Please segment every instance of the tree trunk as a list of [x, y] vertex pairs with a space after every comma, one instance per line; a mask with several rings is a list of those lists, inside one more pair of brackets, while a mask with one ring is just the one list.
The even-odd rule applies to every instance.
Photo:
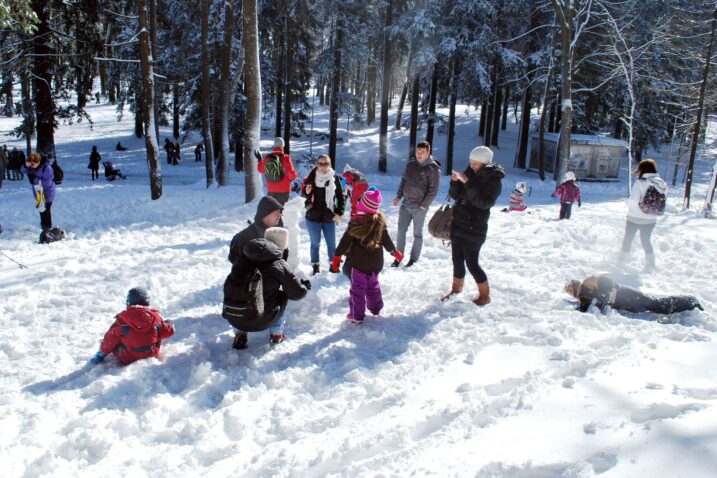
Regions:
[[376, 83], [377, 65], [376, 52], [377, 46], [371, 49], [372, 54], [367, 67], [366, 80], [367, 85], [366, 88], [366, 111], [367, 125], [370, 126], [375, 120], [376, 98]]
[[[159, 57], [158, 50], [158, 42], [157, 33], [158, 29], [157, 22], [157, 15], [156, 0], [149, 0], [149, 27], [151, 42], [151, 51], [153, 62], [157, 61]], [[155, 127], [155, 134], [158, 139], [160, 136], [159, 129], [160, 107], [160, 99], [161, 95], [157, 93], [156, 85], [155, 87], [154, 94], [153, 112], [154, 111], [153, 123]]]
[[32, 41], [32, 51], [34, 56], [32, 60], [32, 84], [36, 117], [36, 150], [51, 160], [55, 159], [54, 129], [55, 125], [55, 107], [53, 93], [51, 89], [53, 78], [52, 56], [54, 52], [51, 44], [53, 33], [49, 23], [50, 19], [50, 6], [48, 0], [32, 0], [31, 5], [38, 19], [37, 31]]
[[439, 72], [438, 63], [434, 64], [429, 101], [429, 107], [428, 111], [429, 117], [427, 124], [426, 141], [432, 145], [433, 141], [435, 118], [436, 102], [438, 82]]
[[290, 154], [291, 133], [292, 93], [292, 77], [291, 73], [293, 66], [293, 52], [292, 43], [289, 37], [291, 29], [290, 18], [289, 12], [287, 10], [285, 21], [285, 44], [284, 87], [285, 104], [284, 105], [284, 129], [283, 138], [285, 143], [284, 150], [286, 154]]
[[385, 23], [383, 38], [383, 59], [381, 101], [381, 112], [379, 134], [379, 172], [387, 172], [387, 145], [388, 115], [390, 106], [390, 102], [392, 78], [392, 66], [391, 49], [389, 31], [392, 24], [393, 10], [393, 0], [387, 0]]
[[[571, 141], [572, 115], [572, 55], [573, 27], [575, 11], [575, 4], [566, 2], [565, 8], [557, 12], [560, 21], [561, 33], [561, 90], [560, 95], [561, 99], [560, 106], [560, 128], [559, 151], [553, 175], [553, 180], [564, 177], [570, 159]], [[558, 0], [553, 0], [554, 4]]]
[[209, 32], [209, 9], [211, 4], [211, 0], [201, 0], [201, 16], [202, 14], [201, 23], [202, 47], [201, 57], [202, 65], [202, 74], [200, 96], [200, 102], [203, 142], [204, 140], [205, 157], [206, 184], [208, 188], [214, 181], [214, 154], [211, 130], [210, 115], [209, 106], [210, 108], [211, 94], [210, 86], [211, 81], [210, 74], [211, 60], [209, 52], [208, 36]]
[[[516, 165], [518, 168], [525, 169], [526, 165], [527, 153], [529, 140], [532, 92], [531, 83], [532, 79], [532, 75], [529, 71], [528, 75], [526, 87], [523, 92], [522, 102], [521, 123], [520, 122], [519, 144], [516, 161]], [[529, 70], [533, 68], [529, 66]]]
[[418, 115], [420, 80], [420, 73], [417, 68], [413, 76], [412, 88], [411, 105], [410, 130], [409, 139], [409, 157], [415, 157], [415, 150], [417, 139]]
[[488, 105], [487, 100], [483, 100], [481, 104], [481, 110], [479, 124], [479, 131], [478, 133], [480, 137], [484, 137], [485, 133], [485, 128], [487, 112]]
[[245, 53], [244, 76], [247, 104], [246, 109], [245, 140], [243, 146], [244, 159], [246, 203], [261, 195], [261, 181], [257, 169], [257, 161], [252, 152], [258, 148], [260, 143], [261, 111], [261, 78], [259, 54], [259, 43], [257, 13], [257, 0], [242, 0], [243, 30], [243, 45]]
[[455, 56], [453, 63], [453, 71], [450, 80], [450, 90], [448, 136], [447, 141], [446, 164], [446, 174], [450, 175], [453, 169], [453, 150], [455, 134], [455, 122], [457, 98], [458, 83], [461, 64], [458, 56]]
[[14, 113], [13, 90], [13, 76], [11, 72], [4, 77], [3, 89], [3, 93], [5, 96], [5, 108], [4, 114], [8, 117], [13, 117]]
[[[151, 197], [154, 201], [162, 196], [162, 178], [159, 157], [159, 149], [154, 121], [154, 88], [153, 59], [151, 54], [149, 32], [147, 26], [147, 11], [146, 0], [138, 0], [140, 59], [142, 78], [144, 126], [144, 132], [150, 183]], [[149, 0], [151, 10], [155, 0]]]
[[26, 70], [23, 75], [21, 85], [22, 107], [25, 125], [25, 133], [27, 156], [28, 158], [32, 150], [32, 138], [35, 131], [35, 120], [34, 111], [32, 107], [30, 72]]
[[498, 142], [501, 114], [505, 114], [505, 111], [501, 112], [501, 108], [503, 105], [502, 94], [502, 90], [500, 86], [495, 86], [494, 110], [493, 119], [491, 142], [492, 145], [498, 147]]
[[336, 23], [336, 39], [334, 43], [334, 57], [333, 76], [331, 85], [330, 124], [329, 154], [332, 164], [332, 168], [335, 168], [338, 119], [339, 113], [339, 100], [340, 86], [342, 79], [341, 61], [344, 35], [342, 18], [339, 13]]
[[138, 87], [135, 91], [134, 129], [135, 137], [140, 138], [144, 136], [143, 106], [143, 102], [142, 95]]
[[508, 102], [510, 94], [510, 88], [506, 84], [503, 100], [503, 106], [502, 110], [503, 112], [501, 124], [501, 131], [505, 131], [507, 127], [508, 107]]
[[179, 87], [179, 83], [175, 81], [172, 85], [173, 95], [173, 138], [178, 139], [180, 135], [180, 108], [179, 104], [180, 98]]
[[487, 110], [486, 114], [485, 127], [484, 146], [490, 147], [492, 136], [493, 119], [495, 107], [495, 75], [494, 75], [492, 84], [490, 94], [486, 101], [487, 101]]
[[398, 106], [397, 110], [396, 117], [395, 129], [401, 131], [401, 121], [406, 98], [407, 97], [408, 87], [409, 82], [407, 78], [404, 84]]
[[277, 78], [276, 83], [276, 94], [275, 127], [275, 132], [274, 136], [279, 138], [282, 134], [283, 104], [283, 88], [284, 78]]
[[231, 105], [229, 99], [230, 95], [231, 75], [231, 66], [233, 27], [234, 22], [232, 2], [226, 1], [224, 7], [224, 30], [223, 47], [221, 51], [221, 78], [219, 84], [219, 95], [217, 121], [219, 128], [219, 136], [218, 140], [219, 148], [219, 157], [216, 169], [217, 181], [220, 187], [227, 184], [230, 154], [229, 147], [229, 118]]
[[702, 81], [700, 86], [700, 90], [698, 104], [690, 154], [687, 172], [684, 201], [684, 207], [689, 210], [690, 204], [690, 196], [693, 177], [694, 163], [696, 154], [696, 150], [699, 139], [702, 126], [702, 115], [704, 107], [705, 93], [707, 84], [709, 77], [709, 73], [717, 23], [717, 7], [716, 5], [711, 22], [711, 32], [710, 39], [705, 59], [705, 64]]

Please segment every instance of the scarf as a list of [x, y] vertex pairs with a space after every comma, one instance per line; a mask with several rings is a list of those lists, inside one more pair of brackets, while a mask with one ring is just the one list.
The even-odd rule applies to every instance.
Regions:
[[335, 205], [334, 203], [335, 199], [336, 184], [335, 183], [335, 171], [331, 168], [329, 168], [326, 173], [321, 173], [317, 168], [315, 176], [315, 187], [320, 188], [325, 188], [325, 198], [326, 206], [332, 211], [334, 211]]

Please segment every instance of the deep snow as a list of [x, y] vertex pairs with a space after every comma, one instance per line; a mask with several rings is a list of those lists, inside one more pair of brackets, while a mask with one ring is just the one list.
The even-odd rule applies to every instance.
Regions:
[[[168, 166], [162, 153], [163, 197], [151, 202], [143, 141], [132, 137], [131, 117], [118, 123], [110, 105], [90, 105], [94, 128], [84, 123], [57, 129], [57, 151], [66, 173], [53, 207], [53, 221], [67, 230], [67, 241], [39, 246], [39, 220], [27, 182], [5, 182], [0, 192], [0, 250], [30, 267], [22, 270], [0, 256], [0, 457], [4, 476], [451, 476], [564, 477], [617, 476], [712, 477], [717, 469], [717, 377], [715, 263], [717, 227], [699, 215], [711, 164], [698, 163], [692, 211], [680, 210], [682, 187], [670, 188], [669, 209], [654, 232], [658, 271], [642, 275], [641, 249], [636, 239], [629, 264], [614, 264], [625, 224], [626, 169], [619, 183], [580, 183], [584, 203], [569, 221], [556, 221], [559, 206], [549, 198], [555, 184], [511, 167], [515, 149], [515, 125], [502, 134], [496, 156], [508, 172], [480, 259], [490, 279], [493, 303], [480, 309], [470, 302], [474, 286], [446, 304], [437, 300], [451, 279], [450, 249], [427, 235], [421, 260], [412, 269], [387, 269], [380, 275], [386, 309], [361, 327], [345, 322], [349, 286], [345, 277], [324, 272], [312, 279], [313, 289], [305, 300], [290, 304], [286, 343], [270, 349], [266, 333], [250, 334], [248, 351], [231, 350], [232, 329], [219, 315], [229, 240], [253, 216], [255, 204], [244, 205], [243, 175], [231, 172], [229, 187], [205, 189], [204, 165], [193, 161], [194, 134], [184, 145], [182, 165]], [[164, 361], [148, 360], [120, 368], [111, 358], [97, 367], [86, 366], [131, 286], [147, 286], [164, 317], [175, 321], [177, 334], [163, 345]], [[620, 281], [654, 293], [696, 294], [706, 309], [674, 315], [670, 324], [651, 314], [580, 312], [562, 291], [563, 280], [584, 277], [598, 270], [612, 271]], [[347, 162], [364, 171], [383, 192], [385, 211], [394, 240], [398, 209], [390, 205], [403, 165], [409, 132], [391, 132], [389, 175], [376, 174], [377, 132], [372, 128], [353, 132], [349, 144], [338, 144], [338, 171]], [[462, 108], [458, 120], [456, 168], [465, 166], [468, 152], [478, 144], [476, 111]], [[125, 182], [90, 181], [87, 159], [93, 143], [129, 177]], [[527, 214], [500, 212], [514, 183], [525, 179], [532, 188]], [[300, 273], [309, 274], [308, 237], [300, 237]], [[308, 139], [291, 143], [295, 159], [309, 151]], [[442, 160], [446, 137], [438, 135], [434, 152]], [[317, 129], [325, 129], [328, 121], [324, 110], [316, 114]], [[1, 118], [0, 130], [7, 132], [18, 120]], [[443, 178], [435, 209], [447, 192], [448, 178]], [[665, 170], [661, 154], [656, 152], [660, 174]], [[118, 139], [129, 151], [115, 152]], [[314, 154], [326, 144], [312, 144]], [[329, 265], [322, 248], [323, 270]]]

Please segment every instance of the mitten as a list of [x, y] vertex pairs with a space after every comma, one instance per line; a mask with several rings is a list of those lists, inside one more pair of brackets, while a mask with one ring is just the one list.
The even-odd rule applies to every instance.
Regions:
[[256, 160], [260, 161], [262, 160], [262, 156], [260, 151], [257, 149], [255, 149], [253, 153], [254, 153], [254, 156], [258, 159]]
[[299, 282], [308, 290], [311, 290], [312, 286], [311, 282], [308, 279], [304, 279]]
[[339, 256], [334, 256], [330, 269], [330, 272], [334, 273], [338, 273], [339, 272], [339, 268], [342, 261], [341, 257]]
[[90, 363], [94, 365], [98, 364], [103, 361], [106, 355], [101, 351], [98, 351], [89, 361]]
[[396, 249], [392, 254], [396, 260], [400, 263], [402, 261], [403, 257], [403, 256], [402, 252]]

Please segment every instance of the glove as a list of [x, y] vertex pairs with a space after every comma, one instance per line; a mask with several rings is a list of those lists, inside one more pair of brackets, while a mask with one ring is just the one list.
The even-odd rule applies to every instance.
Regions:
[[311, 290], [312, 286], [311, 282], [308, 279], [304, 279], [299, 282], [308, 290]]
[[253, 153], [254, 153], [254, 155], [257, 159], [257, 160], [261, 161], [262, 160], [262, 156], [260, 151], [257, 149], [255, 149]]
[[338, 273], [339, 272], [339, 268], [342, 261], [341, 257], [339, 256], [334, 256], [330, 269], [330, 272], [334, 273]]
[[106, 355], [101, 351], [98, 351], [89, 361], [91, 364], [96, 365], [103, 361]]
[[402, 252], [396, 249], [391, 255], [400, 263], [402, 261], [403, 257], [403, 256]]

